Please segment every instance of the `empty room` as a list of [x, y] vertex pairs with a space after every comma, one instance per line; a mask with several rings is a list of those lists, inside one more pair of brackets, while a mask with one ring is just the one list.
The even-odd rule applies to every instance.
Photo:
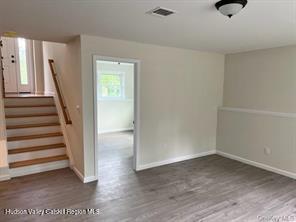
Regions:
[[149, 1], [127, 0], [62, 0], [58, 1], [42, 0], [1, 0], [0, 8], [0, 222], [15, 221], [74, 221], [202, 222], [269, 222], [296, 221], [296, 0], [188, 0], [153, 0]]
[[109, 177], [114, 178], [116, 173], [123, 173], [127, 174], [134, 169], [135, 158], [134, 151], [134, 136], [136, 133], [134, 127], [134, 88], [135, 64], [132, 62], [124, 62], [121, 60], [116, 59], [95, 57], [93, 66], [95, 71], [94, 75], [96, 80], [94, 86], [96, 93], [97, 109], [95, 113], [97, 126], [96, 127], [97, 143], [98, 151], [96, 155], [98, 164], [97, 168], [99, 177]]

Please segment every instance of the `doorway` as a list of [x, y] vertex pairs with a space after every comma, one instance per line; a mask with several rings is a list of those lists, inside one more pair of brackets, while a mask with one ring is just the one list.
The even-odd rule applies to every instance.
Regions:
[[34, 74], [33, 55], [33, 49], [32, 40], [29, 40], [22, 38], [1, 37], [1, 56], [3, 67], [4, 83], [5, 93], [30, 93], [34, 92], [34, 77], [33, 72]]
[[112, 177], [111, 172], [113, 172], [113, 176], [123, 171], [137, 170], [138, 155], [139, 115], [139, 96], [138, 92], [139, 84], [139, 68], [140, 64], [139, 60], [93, 56], [94, 83], [94, 91], [95, 131], [95, 144], [96, 174], [97, 178]]

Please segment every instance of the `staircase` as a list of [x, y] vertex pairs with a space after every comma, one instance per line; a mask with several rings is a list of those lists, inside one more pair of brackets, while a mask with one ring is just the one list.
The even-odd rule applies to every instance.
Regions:
[[58, 116], [53, 97], [51, 96], [35, 96], [19, 97], [7, 97], [4, 99], [5, 105], [6, 124], [7, 134], [8, 158], [11, 177], [15, 177], [52, 170], [68, 167], [69, 163], [63, 136], [60, 125]]

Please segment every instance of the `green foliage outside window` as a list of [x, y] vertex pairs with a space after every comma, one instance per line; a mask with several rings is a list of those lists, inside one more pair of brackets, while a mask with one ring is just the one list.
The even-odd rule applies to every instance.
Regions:
[[122, 95], [122, 79], [120, 75], [114, 74], [102, 74], [101, 73], [99, 82], [100, 86], [100, 94], [102, 98], [106, 98], [110, 97], [114, 98], [121, 97]]

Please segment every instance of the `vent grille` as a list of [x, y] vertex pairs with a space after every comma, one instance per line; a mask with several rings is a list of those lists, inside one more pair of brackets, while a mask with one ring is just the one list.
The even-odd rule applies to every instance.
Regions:
[[156, 8], [147, 12], [148, 14], [155, 15], [161, 17], [165, 17], [176, 13], [176, 12], [172, 10], [159, 7]]

